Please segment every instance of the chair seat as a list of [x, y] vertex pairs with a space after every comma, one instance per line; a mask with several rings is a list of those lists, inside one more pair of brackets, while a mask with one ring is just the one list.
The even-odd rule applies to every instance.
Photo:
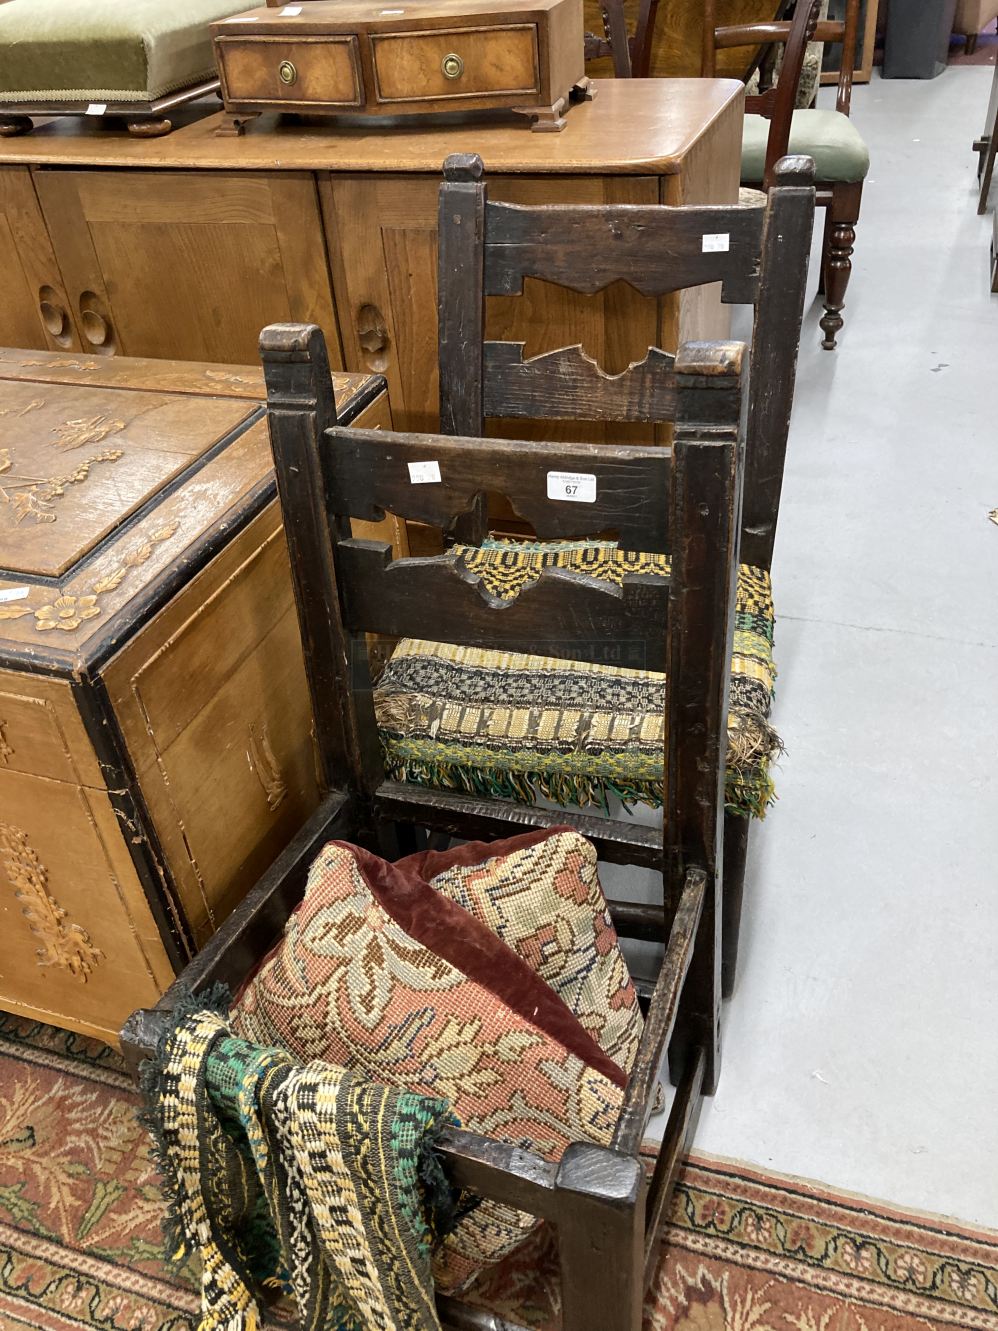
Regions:
[[[665, 676], [644, 670], [405, 639], [398, 644], [375, 687], [375, 706], [387, 775], [393, 780], [532, 803], [541, 795], [567, 808], [606, 803], [611, 795], [659, 808], [662, 802]], [[729, 701], [726, 805], [737, 813], [762, 817], [774, 794], [768, 766], [781, 745], [769, 722], [775, 674], [772, 651], [773, 611], [769, 573], [744, 565], [739, 572]], [[479, 548], [457, 547], [455, 551], [491, 594], [510, 600], [545, 567], [565, 568], [619, 583], [624, 573], [669, 574], [667, 556], [624, 553], [610, 543], [577, 542], [533, 544], [492, 540]]]
[[[803, 109], [793, 112], [788, 152], [807, 155], [815, 160], [815, 178], [817, 182], [858, 182], [866, 178], [870, 163], [868, 147], [848, 116], [836, 111]], [[742, 182], [754, 183], [763, 181], [767, 145], [771, 122], [760, 115], [746, 115], [744, 122], [741, 173]]]
[[0, 5], [0, 103], [147, 101], [216, 77], [209, 24], [247, 7], [238, 0], [178, 0], [165, 6], [161, 0], [39, 0]]

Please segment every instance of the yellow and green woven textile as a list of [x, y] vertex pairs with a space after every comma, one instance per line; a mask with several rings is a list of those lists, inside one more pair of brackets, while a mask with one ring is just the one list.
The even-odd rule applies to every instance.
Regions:
[[457, 1218], [454, 1197], [432, 1148], [437, 1136], [453, 1119], [445, 1101], [379, 1085], [326, 1063], [299, 1064], [288, 1052], [239, 1040], [221, 1014], [206, 1008], [179, 1018], [144, 1081], [178, 1256], [197, 1256], [203, 1268], [200, 1331], [259, 1331], [263, 1324], [258, 1293], [270, 1286], [295, 1295], [301, 1331], [441, 1331], [435, 1307], [431, 1262], [434, 1247]]
[[[639, 669], [461, 647], [406, 638], [399, 643], [376, 685], [375, 707], [387, 775], [390, 779], [472, 794], [500, 796], [529, 804], [542, 795], [564, 806], [606, 805], [609, 797], [661, 807], [663, 783], [665, 675]], [[771, 585], [768, 571], [744, 565], [739, 568], [729, 702], [725, 804], [733, 813], [763, 817], [774, 795], [769, 765], [782, 746], [769, 721], [775, 676]], [[546, 568], [567, 569], [619, 584], [625, 573], [669, 575], [667, 556], [628, 553], [609, 542], [523, 543], [493, 539], [479, 547], [455, 547], [454, 552], [492, 595], [511, 600]]]

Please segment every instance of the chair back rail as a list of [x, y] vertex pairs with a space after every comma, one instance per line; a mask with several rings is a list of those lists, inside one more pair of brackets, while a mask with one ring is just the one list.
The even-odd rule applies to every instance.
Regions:
[[[390, 433], [342, 428], [331, 433], [322, 452], [330, 513], [375, 521], [387, 512], [447, 530], [484, 490], [501, 490], [519, 515], [547, 539], [567, 539], [613, 531], [625, 549], [667, 552], [669, 548], [668, 509], [664, 502], [671, 484], [672, 454], [667, 448], [631, 446], [608, 447], [598, 444], [551, 444], [535, 441], [480, 439], [471, 440], [413, 433]], [[592, 476], [593, 499], [585, 502], [552, 501], [548, 496], [548, 474], [555, 470]], [[410, 467], [437, 464], [441, 480], [414, 484]], [[553, 466], [552, 449], [556, 447], [558, 466]]]
[[[756, 290], [762, 220], [759, 209], [735, 205], [648, 206], [628, 204], [532, 206], [489, 202], [486, 206], [486, 244], [483, 287], [486, 295], [522, 295], [524, 277], [536, 277], [585, 294], [594, 294], [617, 280], [626, 281], [643, 295], [658, 296], [706, 283], [722, 281], [722, 300], [750, 304]], [[726, 250], [704, 248], [704, 236], [726, 235]]]
[[344, 625], [355, 634], [373, 633], [396, 638], [426, 638], [435, 642], [606, 664], [609, 644], [615, 656], [621, 645], [627, 652], [628, 665], [660, 672], [665, 671], [669, 587], [666, 579], [658, 576], [625, 576], [621, 587], [587, 578], [584, 574], [557, 569], [544, 571], [497, 614], [500, 602], [481, 586], [479, 576], [466, 568], [458, 555], [392, 560], [389, 544], [349, 539], [337, 545], [337, 567]]
[[[743, 559], [767, 568], [771, 562], [793, 393], [814, 209], [813, 169], [809, 158], [788, 158], [777, 165], [766, 206], [526, 206], [490, 202], [480, 157], [457, 153], [446, 160], [439, 209], [440, 426], [446, 434], [481, 436], [492, 417], [660, 423], [675, 422], [678, 405], [675, 356], [655, 347], [621, 374], [608, 375], [577, 345], [524, 358], [524, 344], [486, 340], [486, 298], [521, 294], [525, 278], [536, 278], [592, 294], [621, 279], [652, 297], [707, 283], [720, 282], [722, 301], [754, 305], [752, 399], [747, 425], [746, 509], [752, 520], [743, 533]], [[478, 543], [488, 531], [484, 502], [462, 528], [462, 537]]]

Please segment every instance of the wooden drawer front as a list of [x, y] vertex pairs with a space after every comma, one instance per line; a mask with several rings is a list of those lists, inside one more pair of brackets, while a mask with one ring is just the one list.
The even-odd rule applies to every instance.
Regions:
[[[527, 24], [371, 36], [378, 102], [401, 102], [465, 98], [487, 94], [530, 95], [539, 92], [537, 25]], [[457, 57], [461, 69], [457, 77], [448, 77], [444, 70], [449, 57]]]
[[219, 38], [217, 44], [223, 88], [227, 100], [238, 102], [341, 106], [358, 106], [363, 102], [356, 36], [289, 39], [277, 37], [263, 37], [250, 40]]

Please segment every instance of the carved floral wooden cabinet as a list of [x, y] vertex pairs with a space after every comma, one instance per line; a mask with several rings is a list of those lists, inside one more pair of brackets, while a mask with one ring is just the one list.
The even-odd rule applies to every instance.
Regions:
[[[129, 1011], [154, 1000], [297, 830], [318, 801], [310, 715], [283, 533], [274, 490], [260, 371], [227, 366], [0, 350], [0, 991], [0, 1007], [112, 1040]], [[390, 425], [384, 382], [379, 376], [335, 376], [340, 418], [373, 427]]]

